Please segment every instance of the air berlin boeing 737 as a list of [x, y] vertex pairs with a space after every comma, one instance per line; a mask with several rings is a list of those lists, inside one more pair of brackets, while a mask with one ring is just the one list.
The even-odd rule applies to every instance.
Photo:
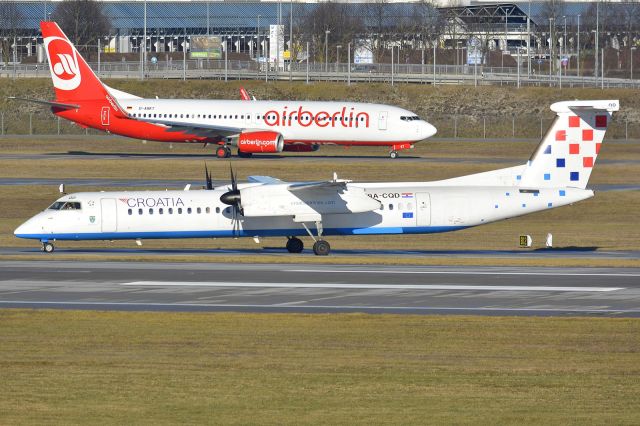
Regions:
[[230, 156], [230, 146], [237, 146], [239, 156], [247, 156], [256, 153], [274, 153], [284, 151], [314, 151], [322, 144], [389, 146], [391, 158], [396, 158], [399, 150], [411, 148], [413, 144], [436, 134], [436, 129], [413, 112], [388, 105], [346, 102], [259, 101], [223, 100], [144, 99], [109, 87], [100, 81], [56, 23], [42, 21], [41, 28], [56, 96], [55, 102], [37, 101], [50, 105], [54, 114], [83, 126], [138, 139], [171, 142], [195, 142], [218, 145], [216, 155], [221, 158]]

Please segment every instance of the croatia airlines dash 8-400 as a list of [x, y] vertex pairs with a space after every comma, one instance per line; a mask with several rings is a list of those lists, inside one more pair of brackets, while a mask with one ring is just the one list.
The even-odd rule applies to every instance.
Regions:
[[436, 133], [435, 127], [408, 110], [388, 105], [348, 102], [208, 100], [174, 99], [144, 99], [112, 88], [102, 83], [55, 22], [42, 21], [41, 28], [56, 96], [55, 101], [37, 101], [51, 106], [54, 114], [83, 126], [137, 139], [170, 142], [194, 142], [216, 145], [216, 157], [223, 158], [231, 156], [231, 147], [237, 147], [239, 156], [249, 156], [254, 153], [276, 153], [284, 151], [308, 152], [317, 150], [321, 144], [388, 146], [390, 158], [396, 158], [399, 151], [412, 148], [415, 143], [428, 138]]

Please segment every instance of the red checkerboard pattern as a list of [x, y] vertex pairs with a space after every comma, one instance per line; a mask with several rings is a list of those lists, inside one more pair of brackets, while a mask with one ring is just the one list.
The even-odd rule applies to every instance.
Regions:
[[580, 145], [578, 144], [569, 144], [569, 154], [579, 154], [580, 152]]
[[566, 141], [566, 130], [558, 130], [556, 133], [556, 141]]
[[571, 128], [580, 127], [580, 117], [578, 116], [569, 116], [569, 127]]

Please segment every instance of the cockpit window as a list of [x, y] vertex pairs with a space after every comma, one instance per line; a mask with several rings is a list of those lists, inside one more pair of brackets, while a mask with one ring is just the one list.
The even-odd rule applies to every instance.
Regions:
[[79, 202], [65, 202], [57, 201], [52, 204], [48, 209], [53, 210], [80, 210], [81, 208], [81, 203]]

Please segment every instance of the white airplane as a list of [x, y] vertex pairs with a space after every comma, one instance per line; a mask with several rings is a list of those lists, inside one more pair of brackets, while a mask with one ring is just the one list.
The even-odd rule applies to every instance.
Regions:
[[331, 246], [322, 238], [328, 235], [366, 235], [431, 233], [453, 231], [571, 204], [591, 197], [595, 194], [586, 187], [613, 111], [620, 109], [618, 100], [557, 102], [550, 107], [557, 114], [553, 124], [527, 163], [518, 166], [434, 182], [355, 183], [335, 178], [329, 181], [289, 183], [265, 176], [250, 177], [247, 184], [237, 184], [233, 171], [231, 185], [213, 188], [207, 171], [207, 190], [75, 193], [63, 196], [44, 211], [34, 216], [15, 230], [16, 237], [41, 240], [44, 252], [53, 252], [53, 241], [237, 237], [286, 236], [288, 252], [299, 253], [304, 249], [300, 237], [308, 234], [314, 241], [313, 250], [316, 255], [328, 255]]
[[[232, 145], [237, 147], [239, 156], [249, 156], [254, 153], [275, 153], [285, 151], [306, 152], [315, 151], [323, 144], [381, 146], [389, 147], [390, 158], [396, 158], [400, 150], [413, 148], [414, 144], [430, 137], [436, 133], [435, 127], [420, 118], [413, 112], [388, 105], [347, 102], [275, 101], [242, 101], [250, 96], [242, 89], [242, 100], [144, 99], [109, 87], [101, 82], [56, 23], [43, 21], [41, 27], [56, 96], [55, 102], [34, 100], [51, 107], [54, 114], [83, 126], [138, 139], [171, 142], [197, 142], [217, 145], [216, 154], [219, 158], [230, 157]], [[30, 101], [34, 99], [12, 98]]]

